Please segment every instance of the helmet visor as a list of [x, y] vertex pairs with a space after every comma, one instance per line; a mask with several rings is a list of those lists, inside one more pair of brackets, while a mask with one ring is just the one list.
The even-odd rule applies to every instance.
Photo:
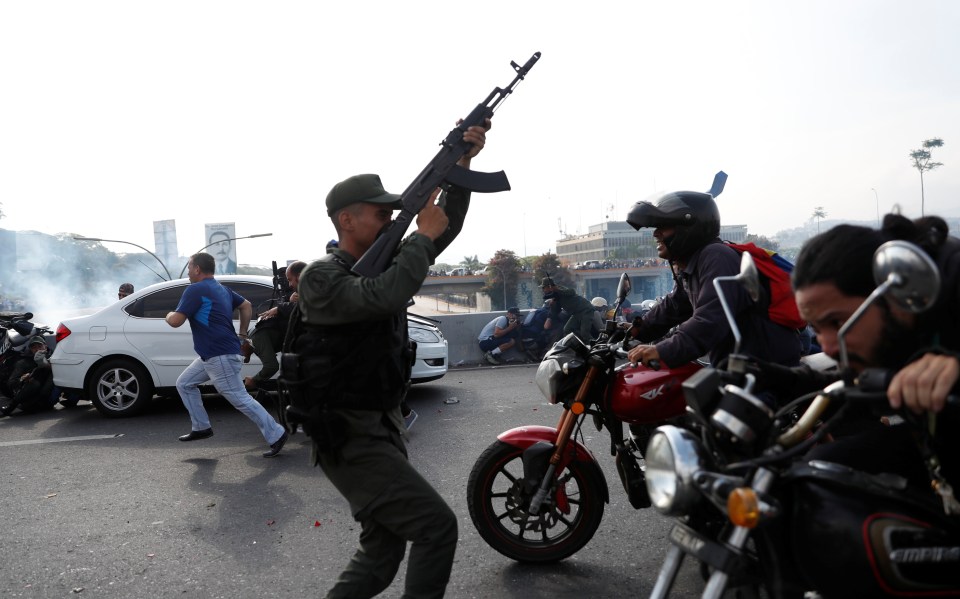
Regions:
[[647, 200], [637, 202], [628, 215], [627, 221], [634, 229], [645, 228], [657, 228], [667, 226], [685, 226], [693, 224], [696, 220], [694, 213], [681, 197], [675, 194], [669, 194], [657, 197], [656, 204]]

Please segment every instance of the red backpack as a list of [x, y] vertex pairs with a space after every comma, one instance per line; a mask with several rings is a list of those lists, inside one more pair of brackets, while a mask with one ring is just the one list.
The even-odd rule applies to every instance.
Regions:
[[760, 274], [767, 280], [770, 294], [770, 300], [768, 308], [768, 316], [771, 321], [790, 328], [797, 329], [805, 328], [807, 324], [800, 316], [795, 300], [790, 280], [793, 264], [775, 252], [758, 247], [752, 243], [738, 244], [727, 242], [730, 247], [739, 253], [748, 252], [752, 257]]

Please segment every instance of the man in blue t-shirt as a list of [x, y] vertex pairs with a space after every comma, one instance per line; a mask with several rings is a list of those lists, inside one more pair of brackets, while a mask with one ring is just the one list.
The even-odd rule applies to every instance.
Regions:
[[[252, 314], [252, 305], [237, 293], [221, 285], [214, 279], [215, 261], [212, 255], [201, 252], [190, 257], [187, 267], [188, 277], [192, 284], [186, 288], [176, 309], [165, 317], [171, 327], [179, 327], [189, 319], [195, 348], [199, 357], [190, 364], [178, 378], [176, 385], [181, 398], [191, 417], [192, 429], [190, 433], [179, 437], [179, 441], [190, 441], [207, 438], [214, 434], [199, 391], [199, 386], [210, 381], [219, 393], [257, 425], [270, 448], [263, 456], [274, 457], [279, 453], [288, 437], [287, 433], [245, 389], [240, 374], [241, 362], [239, 338], [245, 337]], [[232, 316], [234, 309], [239, 309], [240, 320], [239, 337], [234, 327]]]
[[519, 336], [519, 330], [522, 323], [518, 307], [509, 307], [505, 316], [496, 317], [484, 326], [478, 337], [479, 348], [484, 352], [485, 359], [491, 364], [495, 365], [501, 363], [498, 355], [514, 346]]

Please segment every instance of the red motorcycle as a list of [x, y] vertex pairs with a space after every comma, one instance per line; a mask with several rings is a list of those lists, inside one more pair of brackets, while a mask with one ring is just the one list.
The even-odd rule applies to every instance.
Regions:
[[[640, 461], [650, 435], [657, 426], [686, 412], [681, 383], [703, 367], [697, 363], [657, 370], [627, 363], [615, 364], [627, 356], [622, 344], [626, 333], [611, 319], [598, 339], [589, 347], [572, 333], [557, 342], [542, 359], [535, 380], [542, 393], [551, 403], [564, 405], [557, 427], [521, 426], [502, 433], [478, 458], [468, 479], [468, 506], [473, 523], [486, 542], [503, 555], [522, 562], [550, 562], [563, 559], [578, 551], [592, 538], [600, 523], [609, 495], [606, 480], [594, 455], [578, 438], [587, 415], [591, 416], [598, 430], [607, 427], [620, 479], [632, 505], [637, 509], [651, 506]], [[623, 273], [618, 288], [616, 315], [630, 289], [630, 279]], [[631, 425], [625, 438], [623, 423]]]

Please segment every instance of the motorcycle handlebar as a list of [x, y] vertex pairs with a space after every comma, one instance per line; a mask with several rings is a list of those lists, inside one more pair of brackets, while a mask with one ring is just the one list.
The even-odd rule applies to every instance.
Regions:
[[[845, 393], [845, 400], [864, 402], [887, 401], [887, 390], [896, 372], [892, 370], [873, 368], [863, 370], [857, 377], [855, 386], [848, 388]], [[946, 406], [960, 407], [960, 396], [949, 394], [946, 399]]]
[[[789, 448], [803, 440], [812, 429], [829, 406], [834, 398], [847, 402], [870, 403], [887, 403], [886, 391], [895, 372], [883, 369], [866, 369], [858, 375], [855, 385], [848, 386], [842, 381], [837, 381], [826, 387], [813, 401], [794, 426], [778, 437], [777, 443], [785, 448]], [[947, 408], [953, 410], [960, 409], [960, 396], [951, 393], [946, 399]]]
[[784, 448], [789, 448], [797, 444], [807, 437], [810, 432], [831, 403], [831, 399], [828, 390], [836, 385], [844, 385], [841, 380], [827, 388], [824, 393], [819, 394], [810, 405], [800, 418], [797, 423], [777, 438], [777, 444]]
[[[628, 344], [633, 339], [629, 338], [623, 338], [625, 334], [619, 338], [623, 340], [615, 344], [610, 344], [610, 348], [618, 359], [628, 359], [628, 353], [624, 346]], [[647, 361], [646, 366], [656, 371], [660, 370], [662, 366], [661, 362], [657, 359]], [[635, 362], [632, 366], [636, 366]]]

